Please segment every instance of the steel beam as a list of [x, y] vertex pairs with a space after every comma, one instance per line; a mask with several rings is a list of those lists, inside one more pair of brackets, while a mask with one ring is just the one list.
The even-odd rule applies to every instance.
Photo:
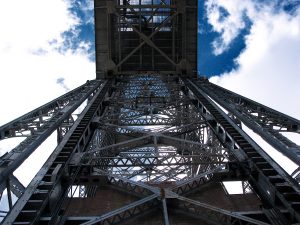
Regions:
[[21, 182], [13, 175], [12, 174], [9, 178], [9, 180], [10, 188], [13, 194], [18, 198], [20, 198], [23, 193], [24, 193], [25, 189], [25, 188]]
[[[184, 212], [188, 215], [203, 220], [207, 224], [243, 225], [247, 224], [272, 225], [295, 224], [300, 223], [300, 187], [296, 180], [289, 175], [244, 132], [240, 122], [250, 127], [281, 151], [293, 158], [297, 158], [299, 147], [281, 136], [279, 132], [286, 131], [299, 132], [299, 121], [203, 80], [188, 79], [196, 75], [197, 53], [197, 1], [193, 0], [160, 1], [128, 0], [96, 0], [95, 6], [96, 62], [97, 77], [108, 78], [102, 81], [91, 81], [81, 87], [0, 128], [0, 139], [18, 136], [28, 137], [21, 145], [0, 159], [0, 194], [7, 187], [10, 210], [2, 224], [111, 224], [134, 223], [136, 218], [158, 209], [160, 222], [167, 225], [174, 221], [174, 212]], [[199, 193], [205, 188], [215, 187], [216, 183], [229, 180], [238, 180], [242, 182], [243, 194], [238, 198], [243, 198], [248, 190], [253, 191], [256, 211], [239, 211], [230, 210], [220, 203], [216, 206]], [[15, 169], [56, 129], [58, 133], [58, 146], [26, 189], [13, 175]], [[105, 210], [99, 209], [97, 204], [111, 200], [102, 193], [115, 193], [126, 192], [126, 199], [116, 199], [118, 210], [110, 204]], [[86, 214], [72, 209], [68, 204], [78, 204], [83, 207], [94, 207], [95, 211]], [[75, 122], [72, 117], [72, 112], [87, 99], [87, 105]], [[214, 199], [223, 194], [226, 199], [234, 199], [221, 190], [208, 190]], [[13, 206], [11, 193], [15, 194], [19, 199]], [[140, 199], [128, 204], [127, 197]], [[228, 116], [214, 101], [230, 112]], [[74, 188], [78, 190], [78, 196], [74, 196]], [[96, 198], [96, 203], [89, 200]]]
[[104, 224], [113, 224], [122, 222], [127, 219], [129, 219], [143, 212], [153, 210], [153, 207], [157, 204], [156, 199], [159, 196], [156, 194], [152, 194], [154, 195], [149, 196], [120, 208], [112, 211], [103, 215], [96, 217], [89, 221], [82, 224], [83, 225], [89, 225], [96, 224], [100, 222]]
[[210, 181], [214, 175], [214, 173], [216, 173], [224, 169], [221, 167], [217, 167], [210, 170], [200, 174], [196, 176], [183, 181], [177, 183], [177, 185], [173, 188], [172, 189], [173, 192], [180, 195], [185, 195], [192, 192], [192, 191], [196, 190], [202, 185]]
[[234, 219], [238, 220], [238, 224], [244, 224], [241, 222], [247, 222], [247, 224], [266, 225], [270, 225], [270, 223], [251, 218], [246, 216], [241, 213], [228, 211], [211, 205], [194, 200], [181, 196], [176, 196], [176, 197], [179, 201], [183, 201], [183, 204], [179, 204], [181, 203], [176, 204], [179, 208], [192, 214], [200, 216], [205, 220], [213, 224], [231, 225]]
[[145, 192], [145, 188], [146, 189], [149, 191], [153, 192], [154, 194], [158, 194], [160, 193], [158, 189], [154, 187], [153, 187], [141, 182], [137, 182], [121, 176], [119, 176], [109, 172], [103, 171], [99, 169], [94, 169], [98, 172], [97, 173], [103, 174], [108, 176], [111, 183], [112, 182], [114, 185], [115, 183], [119, 186], [120, 185], [119, 180], [123, 181], [121, 183], [123, 187], [124, 184], [124, 186], [129, 184], [133, 186], [134, 187], [139, 187], [143, 189], [144, 189], [142, 192]]
[[[300, 195], [300, 191], [299, 184], [288, 174], [272, 159], [238, 126], [210, 99], [208, 95], [204, 92], [191, 80], [185, 78], [184, 82], [198, 102], [196, 104], [204, 117], [208, 117], [214, 121], [210, 120], [209, 125], [216, 134], [221, 142], [229, 149], [241, 163], [241, 168], [245, 173], [250, 175], [250, 182], [260, 197], [266, 204], [271, 206], [275, 209], [283, 205], [290, 214], [290, 220], [293, 221], [295, 220], [300, 222], [300, 213], [296, 207], [297, 203], [289, 199], [290, 194]], [[276, 216], [278, 221], [286, 222], [281, 218], [286, 218], [279, 212]]]
[[199, 80], [194, 83], [203, 91], [219, 104], [235, 116], [255, 132], [261, 136], [264, 140], [293, 161], [300, 167], [300, 146], [298, 146], [287, 138], [283, 136], [280, 132], [291, 132], [300, 133], [300, 121], [266, 106], [235, 93], [225, 89], [206, 80]]
[[[217, 161], [219, 156], [206, 156], [204, 160], [202, 155], [185, 155], [181, 156], [171, 155], [166, 156], [159, 156], [161, 157], [153, 156], [139, 156], [117, 157], [95, 157], [86, 165], [90, 165], [96, 166], [105, 164], [106, 167], [115, 167], [113, 168], [122, 167], [127, 167], [125, 168], [134, 167], [144, 167], [165, 166], [175, 166], [184, 165], [188, 166], [193, 165], [212, 164], [217, 165], [224, 165], [228, 163], [228, 162]], [[81, 164], [84, 166], [86, 164]]]
[[0, 201], [3, 195], [3, 191], [7, 188], [7, 186], [9, 183], [9, 187], [6, 191], [11, 190], [14, 195], [18, 198], [24, 193], [25, 188], [21, 182], [12, 174], [13, 175], [10, 175], [7, 182], [3, 182], [0, 186]]
[[163, 213], [164, 221], [164, 225], [169, 225], [170, 223], [169, 224], [169, 219], [167, 207], [166, 200], [165, 198], [162, 199]]
[[[162, 222], [169, 225], [172, 208], [185, 211], [190, 215], [200, 217], [208, 223], [219, 224], [291, 224], [299, 221], [298, 206], [300, 202], [299, 185], [286, 173], [227, 115], [190, 79], [183, 78], [165, 77], [156, 74], [117, 78], [113, 86], [112, 81], [108, 81], [94, 94], [94, 98], [90, 100], [86, 108], [74, 123], [63, 139], [4, 220], [4, 224], [19, 223], [67, 223], [70, 213], [67, 206], [75, 201], [68, 194], [73, 186], [79, 188], [81, 198], [76, 200], [92, 198], [100, 194], [96, 188], [106, 185], [113, 191], [125, 192], [130, 195], [143, 198], [116, 210], [112, 209], [107, 213], [94, 216], [72, 217], [74, 221], [80, 221], [88, 224], [101, 223], [111, 224], [124, 222], [137, 216], [158, 208], [162, 214]], [[231, 211], [186, 197], [194, 195], [203, 186], [222, 181], [223, 177], [218, 173], [227, 171], [228, 179], [240, 179], [252, 186], [243, 185], [245, 189], [249, 186], [261, 198], [262, 210], [257, 217]], [[93, 195], [87, 195], [87, 189], [93, 185]], [[137, 126], [137, 120], [144, 121], [147, 126]], [[166, 118], [177, 122], [165, 125]], [[122, 124], [126, 119], [127, 125]], [[155, 122], [152, 118], [159, 118]]]
[[[154, 49], [155, 45], [152, 41], [150, 41], [152, 37], [156, 34], [171, 20], [176, 16], [178, 15], [178, 13], [174, 13], [176, 14], [171, 15], [154, 29], [154, 33], [153, 31], [148, 37], [143, 34], [140, 32], [134, 27], [129, 23], [125, 21], [134, 31], [138, 33], [143, 40], [143, 42], [142, 42], [128, 54], [127, 53], [126, 57], [121, 60], [116, 66], [117, 68], [119, 67], [125, 62], [137, 51], [145, 44], [147, 43], [152, 47], [153, 47]], [[161, 54], [165, 57], [174, 65], [177, 65], [171, 59], [162, 52], [159, 49], [160, 54]], [[122, 20], [123, 16], [122, 18], [121, 15], [116, 12], [114, 13]], [[156, 49], [157, 51], [157, 46]]]
[[30, 112], [7, 124], [0, 127], [0, 139], [18, 136], [25, 132], [29, 132], [28, 137], [15, 148], [1, 157], [0, 160], [0, 183], [4, 182], [27, 158], [32, 153], [57, 129], [58, 129], [65, 120], [69, 118], [72, 113], [86, 100], [94, 96], [95, 93], [100, 89], [103, 84], [101, 81], [91, 81], [68, 93]]
[[84, 110], [75, 122], [74, 126], [70, 130], [59, 145], [57, 147], [35, 177], [28, 186], [29, 186], [16, 204], [3, 221], [2, 224], [12, 224], [16, 222], [23, 223], [37, 224], [42, 212], [46, 207], [50, 200], [55, 201], [50, 204], [56, 204], [60, 197], [63, 193], [57, 193], [61, 184], [61, 178], [65, 168], [74, 153], [84, 151], [87, 146], [89, 139], [92, 134], [92, 120], [94, 116], [100, 115], [102, 108], [102, 103], [107, 95], [112, 85], [112, 81], [106, 81], [102, 87], [98, 89]]

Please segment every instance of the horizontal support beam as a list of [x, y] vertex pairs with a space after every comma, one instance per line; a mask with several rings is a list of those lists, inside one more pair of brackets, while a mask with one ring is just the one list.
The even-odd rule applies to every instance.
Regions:
[[124, 167], [128, 168], [133, 167], [144, 167], [149, 168], [147, 167], [167, 166], [165, 167], [180, 165], [184, 166], [199, 165], [209, 164], [210, 165], [225, 165], [229, 162], [219, 161], [219, 157], [213, 157], [205, 156], [205, 159], [198, 155], [191, 156], [185, 155], [186, 156], [178, 155], [171, 155], [173, 156], [149, 157], [139, 157], [141, 158], [133, 157], [124, 158], [118, 157], [98, 157], [91, 159], [93, 160], [88, 163], [94, 166], [100, 165], [107, 167]]
[[158, 196], [156, 193], [152, 195], [144, 198], [140, 200], [136, 201], [118, 209], [114, 210], [110, 212], [94, 218], [87, 222], [81, 224], [84, 225], [90, 225], [95, 224], [101, 222], [104, 224], [114, 224], [114, 223], [123, 221], [137, 215], [146, 212], [144, 211], [149, 211], [153, 210], [153, 207], [158, 203], [155, 201]]
[[147, 189], [152, 192], [156, 194], [159, 194], [160, 192], [157, 188], [150, 186], [142, 182], [137, 182], [118, 175], [112, 174], [111, 172], [107, 172], [96, 168], [94, 170], [98, 173], [102, 175], [108, 175], [106, 176], [114, 178], [113, 181], [115, 181], [120, 180], [126, 183], [130, 184], [134, 186], [138, 186], [142, 188]]
[[[143, 5], [136, 5], [130, 4], [132, 5], [127, 4], [125, 5], [116, 5], [115, 8], [118, 9], [161, 9], [159, 8], [164, 9], [177, 9], [177, 6], [175, 5], [158, 5], [160, 4], [154, 5], [145, 4]], [[99, 6], [95, 7], [95, 9], [105, 9], [108, 7], [106, 6]]]

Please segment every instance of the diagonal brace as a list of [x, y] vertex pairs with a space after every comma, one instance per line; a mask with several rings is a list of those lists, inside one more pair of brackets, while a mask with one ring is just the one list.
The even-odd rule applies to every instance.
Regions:
[[134, 30], [132, 31], [135, 31], [144, 41], [146, 43], [150, 46], [156, 50], [171, 63], [175, 66], [178, 65], [170, 58], [161, 50], [152, 42], [150, 38], [149, 38], [151, 35], [149, 37], [147, 36], [146, 35], [142, 33], [137, 29], [133, 26], [127, 21], [124, 19], [122, 20]]
[[[166, 24], [176, 16], [178, 15], [178, 12], [175, 13], [167, 18], [162, 22], [148, 38], [151, 39], [155, 34], [159, 32], [162, 28]], [[126, 61], [147, 42], [144, 41], [141, 43], [134, 49], [123, 59], [116, 65], [116, 68], [120, 67], [125, 61]], [[114, 13], [120, 18], [122, 18], [120, 14], [116, 12]], [[128, 22], [126, 21], [125, 21], [126, 23]]]
[[87, 222], [82, 224], [83, 225], [89, 225], [97, 223], [103, 221], [107, 222], [107, 224], [111, 224], [110, 219], [114, 222], [114, 217], [116, 217], [120, 216], [119, 220], [121, 221], [128, 218], [136, 215], [146, 210], [150, 210], [154, 207], [150, 207], [155, 204], [155, 200], [158, 196], [157, 194], [153, 194], [153, 195], [147, 197], [120, 208], [107, 213], [97, 217]]

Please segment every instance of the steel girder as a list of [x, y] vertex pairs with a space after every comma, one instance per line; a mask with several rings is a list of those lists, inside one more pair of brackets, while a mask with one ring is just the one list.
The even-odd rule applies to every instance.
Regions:
[[[281, 130], [299, 132], [299, 121], [236, 94], [204, 81], [188, 79], [195, 76], [197, 43], [197, 0], [121, 0], [95, 0], [96, 60], [97, 77], [113, 78], [113, 80], [91, 81], [79, 88], [39, 108], [0, 128], [0, 139], [18, 136], [27, 137], [22, 144], [1, 158], [0, 191], [7, 187], [10, 211], [1, 224], [106, 224], [139, 223], [137, 218], [148, 215], [147, 220], [151, 220], [149, 214], [155, 210], [155, 216], [162, 215], [157, 221], [166, 225], [174, 223], [174, 215], [179, 213], [200, 219], [203, 224], [261, 224], [300, 224], [300, 185], [265, 153], [242, 129], [240, 121], [249, 126], [255, 121], [252, 128], [273, 145], [291, 158], [296, 158], [298, 147], [280, 135]], [[58, 146], [25, 190], [12, 173], [54, 130], [58, 130]], [[241, 207], [230, 209], [221, 204], [211, 204], [209, 199], [220, 198], [221, 182], [228, 180], [241, 180], [244, 194], [239, 200], [246, 198], [245, 191], [251, 189], [261, 209], [241, 211]], [[76, 120], [72, 120], [72, 114], [86, 99], [88, 104]], [[11, 191], [19, 198], [14, 206], [11, 202]], [[227, 115], [211, 99], [212, 98], [231, 113]], [[126, 194], [118, 199], [111, 198], [118, 193]], [[105, 201], [109, 203], [106, 211], [101, 208]], [[203, 196], [207, 192], [211, 194], [208, 199]], [[224, 198], [229, 194], [223, 191]], [[74, 208], [81, 208], [78, 213]]]
[[[119, 176], [107, 173], [104, 171], [98, 171], [98, 173], [108, 175], [110, 181], [112, 182], [123, 190], [127, 190], [129, 194], [135, 194], [136, 192], [143, 197], [139, 200], [100, 216], [88, 217], [67, 217], [63, 220], [73, 222], [80, 221], [84, 224], [116, 224], [145, 211], [149, 212], [158, 206], [158, 201], [161, 201], [163, 208], [163, 214], [164, 224], [168, 224], [169, 220], [167, 210], [167, 200], [171, 203], [172, 207], [168, 209], [172, 211], [179, 209], [182, 211], [190, 211], [193, 216], [197, 216], [211, 224], [254, 224], [265, 225], [269, 224], [256, 219], [254, 216], [262, 212], [251, 212], [246, 215], [242, 213], [231, 212], [217, 207], [184, 197], [185, 195], [198, 188], [206, 182], [210, 182], [213, 174], [221, 170], [221, 168], [217, 168], [215, 169], [201, 174], [184, 182], [180, 182], [170, 190], [151, 186], [140, 182], [136, 182]], [[182, 204], [177, 201], [183, 202]]]
[[73, 119], [70, 119], [74, 111], [86, 100], [92, 98], [97, 91], [102, 87], [103, 83], [102, 81], [88, 81], [87, 83], [52, 101], [0, 127], [0, 140], [7, 138], [18, 137], [27, 137], [19, 145], [4, 155], [0, 159], [0, 184], [5, 183], [11, 174], [28, 158], [30, 154], [34, 152], [55, 130], [59, 130], [58, 135], [58, 141], [66, 134], [63, 131], [67, 120], [69, 128], [74, 123]]
[[8, 182], [4, 183], [3, 182], [0, 186], [0, 199], [1, 201], [2, 194], [6, 187], [7, 188], [8, 188], [7, 186], [9, 183], [9, 187], [12, 192], [15, 196], [19, 198], [23, 193], [25, 189], [25, 188], [21, 182], [13, 175], [10, 175]]
[[14, 137], [28, 137], [32, 134], [37, 133], [41, 133], [40, 129], [44, 125], [54, 116], [59, 113], [59, 114], [70, 113], [62, 119], [67, 119], [71, 112], [70, 108], [74, 107], [73, 111], [78, 108], [83, 101], [88, 99], [92, 97], [95, 92], [99, 89], [103, 82], [99, 80], [92, 80], [75, 89], [56, 99], [16, 119], [0, 127], [0, 140], [7, 138]]
[[[84, 224], [116, 224], [133, 217], [144, 212], [149, 212], [158, 207], [158, 202], [161, 201], [163, 213], [164, 224], [168, 224], [167, 201], [171, 203], [172, 207], [168, 209], [172, 211], [179, 209], [183, 212], [188, 211], [192, 212], [192, 216], [197, 216], [211, 224], [253, 224], [266, 225], [269, 224], [255, 219], [255, 215], [256, 215], [262, 212], [252, 212], [247, 214], [232, 212], [187, 198], [183, 196], [198, 188], [206, 182], [210, 182], [213, 174], [221, 170], [221, 168], [217, 168], [215, 169], [201, 174], [183, 182], [179, 182], [175, 187], [170, 190], [151, 186], [140, 182], [136, 182], [126, 178], [108, 173], [107, 172], [98, 170], [98, 174], [107, 175], [110, 182], [117, 186], [120, 190], [125, 191], [130, 194], [138, 193], [141, 197], [141, 199], [125, 206], [99, 216], [67, 217], [63, 218], [63, 222], [69, 221], [73, 224], [77, 222]], [[51, 219], [43, 217], [41, 221], [48, 221]], [[178, 204], [176, 201], [184, 202], [182, 204], [178, 202]]]
[[96, 62], [97, 78], [101, 78], [113, 76], [119, 74], [135, 74], [139, 71], [160, 71], [169, 74], [179, 74], [183, 73], [187, 76], [195, 76], [197, 61], [197, 44], [196, 40], [197, 34], [197, 1], [191, 0], [178, 0], [174, 1], [166, 0], [146, 0], [141, 1], [129, 0], [97, 0], [95, 3], [95, 22], [96, 44]]
[[118, 209], [110, 212], [106, 214], [94, 218], [85, 223], [82, 224], [84, 225], [88, 225], [97, 224], [101, 221], [101, 224], [114, 224], [119, 223], [129, 218], [137, 215], [145, 211], [153, 210], [153, 207], [155, 207], [157, 203], [156, 202], [157, 194], [152, 194], [154, 195], [149, 196]]
[[[96, 81], [96, 87], [88, 91], [84, 99], [86, 99], [92, 96], [85, 109], [78, 118], [68, 133], [67, 133], [44, 165], [28, 186], [28, 187], [9, 213], [4, 219], [3, 224], [9, 224], [28, 223], [26, 224], [38, 223], [40, 217], [43, 210], [48, 206], [54, 213], [53, 205], [59, 204], [61, 196], [63, 197], [64, 192], [60, 191], [64, 189], [61, 178], [66, 166], [72, 155], [76, 152], [80, 152], [85, 150], [93, 133], [92, 120], [95, 116], [99, 115], [103, 107], [103, 101], [108, 94], [111, 87], [111, 81], [104, 81], [100, 87], [99, 85], [99, 81]], [[60, 125], [65, 119], [55, 120], [55, 124]], [[77, 107], [82, 103], [78, 100], [74, 102]], [[66, 113], [70, 113], [66, 109]]]
[[[156, 199], [162, 202], [155, 207], [160, 207], [163, 214], [163, 220], [165, 224], [169, 224], [168, 211], [174, 207], [168, 208], [169, 204], [173, 204], [175, 198], [189, 202], [193, 201], [194, 205], [201, 208], [202, 212], [208, 211], [211, 215], [218, 214], [225, 218], [228, 224], [238, 221], [239, 223], [260, 224], [268, 223], [238, 213], [234, 213], [193, 200], [183, 198], [183, 195], [197, 191], [203, 185], [212, 181], [213, 175], [218, 171], [223, 170], [227, 167], [217, 165], [234, 159], [220, 143], [214, 136], [207, 126], [201, 125], [209, 123], [211, 119], [199, 115], [190, 97], [186, 97], [181, 88], [174, 88], [176, 80], [153, 75], [145, 75], [120, 79], [116, 84], [114, 92], [106, 109], [102, 115], [94, 120], [97, 132], [92, 143], [86, 152], [77, 156], [78, 160], [74, 159], [73, 167], [76, 167], [76, 160], [83, 167], [88, 167], [92, 174], [107, 175], [111, 185], [129, 194], [137, 195], [136, 191], [138, 186], [157, 194]], [[163, 102], [163, 97], [158, 101], [149, 101], [154, 96], [158, 97], [168, 96], [171, 92], [173, 96], [172, 99], [177, 99], [169, 103], [174, 112], [172, 116], [182, 123], [164, 125], [161, 119], [149, 127], [143, 127], [134, 125], [124, 125], [120, 119], [125, 117], [132, 120], [142, 117], [146, 123], [152, 117], [145, 117], [149, 112], [149, 108], [158, 108]], [[131, 220], [135, 215], [126, 211], [135, 209], [135, 201], [133, 203], [111, 212], [113, 214], [104, 214], [104, 216], [85, 218], [87, 224], [102, 223], [113, 224], [126, 218]], [[177, 157], [181, 160], [185, 157], [195, 157], [200, 159], [194, 163], [200, 166], [203, 159], [209, 166], [205, 166], [197, 170], [193, 170], [187, 163], [188, 168], [177, 165], [172, 165], [172, 161]], [[148, 97], [148, 100], [136, 105], [134, 101], [140, 96]], [[177, 184], [170, 190], [159, 187], [161, 186], [175, 183]], [[157, 83], [169, 91], [152, 88]], [[160, 112], [160, 116], [171, 115], [166, 111]], [[208, 136], [200, 138], [205, 129]], [[185, 112], [197, 117], [185, 117]], [[143, 202], [148, 200], [143, 197], [136, 202]], [[76, 217], [69, 217], [72, 222], [76, 221]], [[203, 121], [195, 126], [196, 121], [200, 119]], [[212, 223], [211, 219], [201, 219]], [[198, 216], [199, 209], [193, 213]], [[92, 184], [91, 178], [86, 184]], [[153, 157], [156, 161], [149, 162]], [[177, 79], [177, 85], [182, 86]], [[134, 182], [137, 178], [141, 182]], [[179, 174], [185, 174], [182, 178]], [[114, 214], [119, 210], [120, 214]], [[158, 124], [163, 127], [157, 128]], [[67, 214], [64, 219], [68, 220]], [[83, 218], [77, 217], [78, 221]], [[181, 101], [182, 97], [186, 101]], [[165, 168], [160, 168], [163, 164]], [[146, 212], [150, 213], [149, 208]], [[134, 88], [134, 92], [130, 93]], [[215, 155], [217, 159], [213, 159]]]
[[[53, 153], [32, 181], [4, 220], [3, 224], [31, 223], [36, 224], [81, 224], [113, 224], [134, 221], [137, 216], [147, 215], [154, 210], [161, 213], [162, 224], [172, 224], [173, 215], [178, 213], [198, 218], [206, 224], [288, 224], [298, 222], [298, 184], [287, 174], [221, 110], [191, 80], [170, 76], [162, 76], [155, 73], [145, 75], [120, 77], [114, 81], [106, 81], [95, 94]], [[202, 188], [226, 180], [223, 174], [230, 180], [242, 180], [244, 189], [251, 187], [261, 199], [262, 210], [241, 212], [228, 210], [195, 198]], [[108, 212], [91, 215], [75, 215], [69, 207], [80, 200], [99, 198], [102, 188], [122, 193], [137, 199], [120, 207], [112, 208]], [[151, 115], [164, 118], [169, 118], [177, 123], [166, 123], [162, 120], [153, 121]], [[148, 125], [139, 126], [134, 122], [123, 125], [124, 117], [129, 121], [142, 120]], [[77, 189], [79, 198], [74, 197]]]
[[210, 96], [214, 100], [250, 128], [276, 149], [288, 157], [298, 165], [300, 165], [300, 147], [279, 132], [291, 132], [300, 133], [300, 121], [296, 119], [270, 108], [226, 89], [212, 83], [204, 79], [200, 79], [195, 82], [199, 88]]
[[[182, 194], [188, 191], [195, 190], [211, 177], [214, 172], [225, 168], [224, 166], [218, 167], [218, 165], [227, 163], [230, 156], [226, 154], [227, 150], [221, 146], [211, 145], [210, 138], [207, 138], [208, 144], [198, 135], [207, 130], [206, 121], [202, 121], [191, 101], [181, 92], [181, 86], [176, 79], [156, 75], [133, 77], [121, 79], [116, 83], [114, 92], [103, 114], [94, 120], [97, 130], [94, 140], [85, 154], [76, 157], [82, 159], [80, 164], [84, 167], [92, 167], [92, 174], [107, 174], [111, 184], [117, 185], [117, 189], [126, 190], [127, 193], [136, 194], [132, 187], [142, 186], [152, 191], [161, 202], [160, 206], [163, 213], [164, 223], [168, 224], [168, 201], [161, 195], [162, 189], [150, 187], [140, 182], [136, 183], [133, 180], [140, 176], [140, 181], [154, 185], [182, 180], [179, 174], [184, 174], [186, 182], [182, 182], [176, 186], [176, 191]], [[133, 120], [142, 117], [148, 126], [152, 118], [144, 115], [153, 114], [154, 110], [156, 115], [174, 117], [168, 125], [164, 124], [163, 120], [158, 120], [149, 127], [141, 127], [133, 123], [126, 125], [122, 124], [121, 117]], [[97, 220], [91, 218], [87, 224], [102, 223], [114, 224], [115, 214], [108, 223], [102, 216]], [[184, 161], [185, 157], [193, 161]], [[198, 166], [198, 171], [191, 168]], [[156, 84], [164, 89], [156, 88]], [[188, 113], [195, 117], [187, 117]], [[151, 160], [151, 156], [155, 158], [155, 162]], [[182, 160], [181, 165], [175, 165]], [[202, 173], [201, 177], [194, 176]], [[121, 212], [127, 208], [120, 208]], [[205, 164], [202, 169], [201, 162]], [[121, 213], [118, 220], [123, 217]], [[127, 175], [123, 174], [126, 169]], [[127, 162], [123, 161], [125, 156]], [[164, 108], [165, 103], [169, 104]], [[161, 126], [159, 129], [154, 126]], [[136, 170], [131, 170], [132, 166]], [[123, 172], [119, 171], [121, 167]], [[140, 95], [143, 99], [139, 99]]]
[[[216, 134], [224, 145], [228, 147], [229, 151], [233, 152], [238, 160], [243, 164], [242, 169], [245, 173], [249, 173], [249, 181], [262, 200], [265, 201], [274, 212], [266, 213], [272, 223], [279, 224], [291, 224], [300, 221], [300, 215], [298, 207], [298, 201], [300, 198], [299, 184], [288, 174], [268, 155], [238, 126], [233, 122], [231, 118], [222, 111], [210, 98], [207, 94], [198, 87], [193, 80], [185, 79], [186, 86], [191, 92], [194, 98], [197, 99], [197, 105], [201, 111], [204, 117], [208, 117], [212, 120], [208, 121], [212, 129]], [[287, 217], [281, 214], [279, 210], [283, 205], [290, 215]], [[274, 216], [277, 218], [274, 220]]]

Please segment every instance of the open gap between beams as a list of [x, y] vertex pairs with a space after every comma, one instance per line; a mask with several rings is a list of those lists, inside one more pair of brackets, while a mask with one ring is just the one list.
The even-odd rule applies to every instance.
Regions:
[[57, 132], [55, 131], [24, 161], [14, 172], [14, 174], [20, 181], [25, 187], [27, 186], [36, 174], [41, 168], [53, 151], [57, 145]]
[[238, 194], [248, 194], [253, 193], [252, 189], [249, 183], [247, 183], [247, 186], [243, 186], [243, 182], [247, 182], [245, 181], [226, 181], [222, 182], [222, 185], [225, 190], [225, 192], [229, 194], [229, 195]]
[[[257, 143], [272, 159], [284, 169], [287, 173], [291, 175], [298, 167], [296, 164], [283, 154], [274, 148], [269, 144], [262, 138], [254, 132], [241, 121], [241, 129]], [[228, 114], [228, 111], [226, 110], [217, 103], [212, 99], [210, 98], [224, 113]], [[282, 135], [285, 132], [281, 132]], [[289, 136], [291, 135], [287, 134], [285, 134]]]

